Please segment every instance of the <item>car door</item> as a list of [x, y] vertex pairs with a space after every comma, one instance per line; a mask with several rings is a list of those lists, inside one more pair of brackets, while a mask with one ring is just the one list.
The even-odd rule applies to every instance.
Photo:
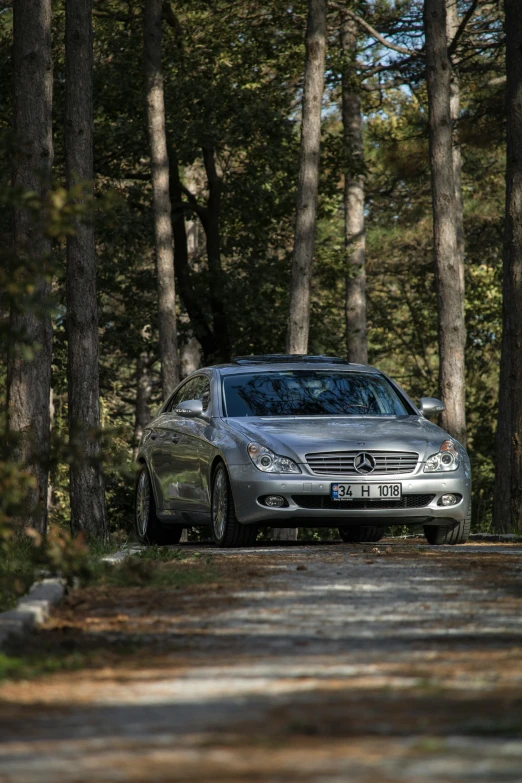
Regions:
[[197, 511], [202, 509], [202, 487], [198, 445], [202, 421], [183, 417], [176, 414], [176, 407], [185, 400], [200, 399], [200, 376], [196, 376], [183, 385], [170, 400], [165, 411], [156, 423], [157, 438], [154, 449], [154, 468], [160, 485], [164, 510], [187, 511]]
[[208, 512], [210, 509], [210, 489], [208, 485], [208, 478], [210, 470], [210, 466], [216, 454], [217, 449], [210, 439], [212, 431], [211, 416], [213, 411], [212, 402], [210, 377], [198, 375], [199, 381], [198, 395], [197, 399], [201, 400], [203, 407], [203, 412], [207, 414], [207, 418], [194, 419], [194, 422], [197, 428], [198, 446], [198, 450], [200, 463], [201, 487], [201, 494], [200, 498], [201, 510]]

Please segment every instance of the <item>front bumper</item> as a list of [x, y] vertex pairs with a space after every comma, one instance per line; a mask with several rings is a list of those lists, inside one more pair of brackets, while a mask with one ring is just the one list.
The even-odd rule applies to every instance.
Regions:
[[[265, 524], [274, 527], [333, 527], [352, 524], [376, 524], [382, 520], [383, 525], [402, 524], [447, 524], [452, 521], [459, 522], [466, 518], [471, 498], [471, 478], [468, 471], [462, 466], [455, 472], [436, 474], [417, 473], [408, 475], [399, 474], [375, 476], [371, 479], [347, 477], [318, 477], [308, 473], [283, 475], [265, 473], [249, 465], [230, 465], [229, 472], [237, 519], [244, 524]], [[330, 503], [331, 483], [344, 482], [371, 484], [401, 483], [403, 496], [434, 496], [426, 505], [406, 508], [388, 503], [372, 504], [372, 508], [350, 508], [350, 501]], [[270, 494], [282, 496], [288, 505], [280, 508], [269, 508], [259, 503], [259, 498]], [[447, 493], [460, 495], [461, 499], [456, 505], [445, 507], [438, 505], [440, 496]], [[318, 500], [324, 496], [323, 504], [330, 507], [312, 508], [303, 507], [305, 497]]]

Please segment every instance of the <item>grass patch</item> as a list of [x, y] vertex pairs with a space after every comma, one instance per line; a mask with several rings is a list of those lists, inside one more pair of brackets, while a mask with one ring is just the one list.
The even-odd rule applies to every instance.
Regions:
[[52, 637], [45, 639], [38, 633], [32, 638], [37, 641], [35, 649], [28, 652], [27, 645], [21, 640], [13, 640], [5, 652], [0, 652], [0, 680], [28, 680], [61, 672], [73, 672], [88, 668], [92, 669], [114, 664], [122, 656], [132, 656], [140, 646], [133, 640], [122, 640], [118, 642], [112, 642], [109, 649], [105, 639], [97, 640], [86, 646], [82, 639], [67, 639]]
[[[189, 555], [180, 548], [176, 549], [154, 545], [149, 545], [143, 549], [143, 550], [132, 555], [132, 557], [137, 557], [143, 560], [147, 560], [165, 562], [176, 561], [186, 559]], [[201, 553], [191, 553], [193, 557], [194, 555], [201, 556]]]
[[216, 567], [212, 556], [202, 556], [200, 552], [186, 553], [181, 550], [171, 550], [159, 547], [149, 547], [144, 552], [128, 557], [121, 563], [115, 565], [102, 562], [94, 562], [89, 576], [83, 581], [83, 585], [122, 587], [182, 587], [213, 582], [219, 579], [219, 571]]
[[11, 679], [17, 680], [24, 679], [31, 679], [44, 674], [51, 674], [61, 671], [75, 671], [84, 668], [92, 657], [92, 653], [83, 653], [78, 651], [63, 655], [50, 655], [43, 657], [28, 654], [14, 655], [0, 653], [0, 680]]

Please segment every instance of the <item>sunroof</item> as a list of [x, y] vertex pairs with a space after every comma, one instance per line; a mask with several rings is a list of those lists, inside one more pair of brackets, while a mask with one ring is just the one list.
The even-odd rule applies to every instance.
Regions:
[[350, 364], [344, 358], [340, 357], [321, 355], [289, 354], [269, 354], [265, 355], [261, 355], [241, 356], [233, 357], [232, 362], [239, 365], [259, 364], [268, 363], [311, 363]]

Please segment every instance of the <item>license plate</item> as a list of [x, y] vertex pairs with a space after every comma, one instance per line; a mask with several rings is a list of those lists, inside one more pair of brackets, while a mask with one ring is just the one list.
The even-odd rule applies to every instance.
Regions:
[[402, 497], [402, 485], [399, 483], [376, 484], [372, 483], [363, 484], [359, 483], [335, 483], [331, 485], [331, 499], [337, 501], [372, 500], [379, 501], [400, 500]]

